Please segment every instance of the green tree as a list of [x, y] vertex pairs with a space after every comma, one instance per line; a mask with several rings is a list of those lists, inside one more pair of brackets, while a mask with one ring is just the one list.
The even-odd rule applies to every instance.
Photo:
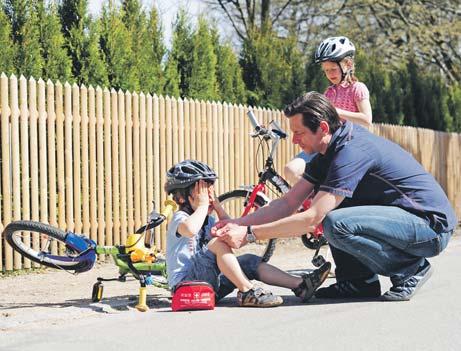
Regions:
[[219, 100], [235, 103], [246, 103], [246, 96], [245, 85], [243, 81], [241, 68], [238, 62], [238, 59], [231, 46], [230, 43], [221, 44], [218, 29], [212, 26], [211, 31], [212, 40], [217, 60], [216, 72], [217, 76], [218, 92]]
[[163, 90], [166, 95], [178, 98], [181, 94], [180, 89], [180, 79], [181, 81], [180, 73], [178, 70], [178, 63], [174, 57], [172, 56], [170, 51], [170, 55], [167, 62], [164, 75], [165, 79], [165, 84]]
[[72, 74], [72, 63], [65, 47], [65, 40], [61, 30], [61, 26], [57, 12], [57, 8], [51, 3], [46, 10], [44, 3], [40, 2], [37, 6], [37, 12], [39, 19], [40, 42], [42, 49], [42, 54], [44, 59], [43, 72], [42, 78], [47, 79], [66, 81], [70, 81]]
[[218, 87], [216, 70], [217, 60], [213, 44], [213, 41], [209, 26], [205, 19], [201, 17], [198, 22], [198, 27], [192, 38], [193, 45], [192, 56], [192, 69], [188, 89], [185, 95], [193, 98], [207, 100], [219, 100]]
[[165, 53], [165, 48], [163, 42], [163, 37], [162, 28], [156, 8], [152, 7], [148, 17], [142, 10], [139, 0], [125, 0], [122, 2], [123, 14], [123, 22], [130, 33], [134, 64], [133, 67], [141, 90], [145, 92], [161, 94], [163, 91], [164, 80], [162, 66], [162, 60]]
[[15, 46], [12, 39], [11, 34], [11, 24], [4, 12], [0, 10], [0, 47], [2, 48], [0, 51], [0, 72], [3, 72], [7, 74], [13, 73], [14, 69], [14, 63], [12, 59], [15, 55]]
[[449, 112], [453, 119], [453, 122], [451, 131], [461, 133], [461, 87], [459, 83], [450, 87], [449, 96], [448, 106], [449, 108]]
[[100, 20], [101, 26], [100, 46], [104, 53], [109, 81], [110, 86], [117, 89], [124, 89], [132, 91], [139, 90], [139, 82], [136, 77], [135, 62], [133, 58], [133, 53], [131, 47], [131, 36], [124, 24], [122, 18], [120, 11], [110, 3], [103, 8], [102, 15]]
[[[271, 108], [282, 108], [287, 103], [291, 101], [304, 90], [302, 82], [304, 62], [303, 64], [297, 48], [292, 39], [278, 37], [275, 32], [266, 30], [262, 32], [257, 31], [250, 36], [251, 39], [244, 40], [240, 63], [243, 69], [243, 75], [246, 86], [249, 93], [248, 103], [254, 105], [260, 105]], [[299, 74], [299, 78], [294, 76]]]
[[66, 46], [72, 61], [72, 74], [75, 78], [78, 84], [97, 85], [103, 86], [108, 84], [107, 73], [99, 45], [99, 28], [97, 24], [91, 21], [87, 14], [87, 0], [61, 0], [58, 10], [61, 20], [63, 33], [66, 39]]
[[157, 9], [152, 6], [149, 16], [147, 26], [147, 36], [145, 44], [147, 49], [145, 56], [145, 60], [141, 66], [140, 73], [140, 81], [145, 82], [145, 86], [147, 87], [149, 92], [157, 93], [159, 94], [163, 93], [163, 88], [165, 80], [162, 67], [162, 62], [166, 53], [166, 49], [163, 40], [163, 30]]
[[41, 53], [40, 38], [38, 18], [36, 11], [37, 0], [5, 0], [4, 7], [5, 12], [9, 18], [12, 25], [13, 35], [13, 39], [17, 47], [17, 54], [14, 61], [17, 73], [22, 74], [28, 77], [31, 76], [37, 78], [41, 77], [44, 63]]
[[172, 47], [168, 55], [168, 59], [166, 64], [165, 77], [165, 93], [168, 94], [176, 89], [174, 87], [176, 81], [174, 64], [179, 75], [179, 93], [181, 97], [185, 97], [189, 91], [189, 84], [192, 71], [192, 56], [191, 54], [193, 50], [192, 37], [192, 30], [186, 12], [181, 8], [178, 13], [177, 18], [174, 25]]
[[237, 103], [246, 103], [245, 87], [242, 76], [242, 70], [238, 63], [238, 59], [229, 44], [221, 45], [218, 42], [217, 53], [217, 76], [220, 99], [228, 102]]

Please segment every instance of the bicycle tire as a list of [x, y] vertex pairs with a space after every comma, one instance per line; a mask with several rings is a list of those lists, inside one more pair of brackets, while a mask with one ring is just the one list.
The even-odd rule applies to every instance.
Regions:
[[[220, 195], [218, 198], [228, 214], [233, 217], [240, 216], [243, 211], [244, 203], [239, 206], [239, 202], [249, 198], [251, 194], [249, 190], [238, 189], [236, 190], [230, 191]], [[254, 253], [261, 257], [263, 262], [268, 262], [272, 256], [274, 252], [276, 245], [276, 239], [268, 239], [270, 240], [259, 241], [253, 244], [248, 244], [241, 250], [235, 250], [237, 255], [238, 255], [244, 252], [247, 253]], [[258, 194], [255, 199], [255, 203], [258, 208], [262, 207], [268, 203], [268, 201], [260, 195]], [[231, 209], [230, 201], [235, 200], [236, 202], [235, 208]], [[240, 209], [240, 213], [232, 213], [232, 209], [234, 212]]]
[[23, 242], [22, 238], [23, 237], [15, 234], [19, 232], [33, 232], [48, 236], [64, 244], [65, 244], [67, 233], [60, 229], [44, 223], [24, 220], [25, 221], [17, 221], [9, 223], [4, 230], [4, 235], [7, 241], [12, 247], [15, 250], [32, 261], [45, 266], [53, 268], [59, 268], [65, 270], [78, 270], [82, 267], [83, 263], [71, 255], [67, 249], [65, 255], [56, 255], [38, 250], [29, 246]]

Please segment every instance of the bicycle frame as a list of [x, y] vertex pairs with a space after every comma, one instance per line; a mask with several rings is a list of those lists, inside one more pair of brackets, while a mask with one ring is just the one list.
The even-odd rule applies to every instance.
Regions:
[[[267, 129], [259, 125], [252, 111], [248, 111], [248, 116], [254, 128], [254, 133], [250, 134], [253, 138], [259, 137], [261, 141], [264, 140], [271, 140], [271, 146], [269, 154], [265, 161], [263, 171], [259, 172], [258, 177], [258, 183], [250, 188], [251, 192], [247, 201], [245, 201], [245, 207], [242, 216], [247, 215], [255, 206], [255, 199], [259, 193], [266, 194], [266, 184], [268, 182], [274, 186], [278, 193], [282, 195], [288, 192], [291, 188], [287, 181], [274, 169], [274, 164], [273, 159], [280, 140], [285, 139], [288, 135], [274, 122], [270, 122], [275, 125], [275, 129]], [[325, 241], [323, 237], [323, 228], [321, 224], [311, 233], [311, 240], [305, 235], [302, 236], [303, 243], [306, 247], [316, 249], [313, 261], [323, 259], [318, 254], [321, 246]], [[302, 205], [303, 210], [307, 210], [311, 204], [311, 198], [306, 198]], [[312, 240], [316, 241], [314, 244]]]

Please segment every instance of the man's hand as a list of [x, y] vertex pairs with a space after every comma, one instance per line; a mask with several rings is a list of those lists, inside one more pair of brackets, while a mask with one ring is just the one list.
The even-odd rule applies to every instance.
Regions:
[[[228, 222], [222, 226], [218, 227], [218, 225], [212, 228], [211, 232], [213, 236], [217, 237], [221, 240], [227, 243], [230, 247], [235, 248], [239, 248], [243, 246], [247, 243], [246, 238], [246, 227], [237, 225], [238, 224]], [[217, 223], [219, 224], [225, 221], [221, 221]]]
[[218, 237], [217, 231], [225, 226], [230, 223], [237, 223], [237, 219], [228, 218], [226, 219], [220, 220], [217, 222], [215, 224], [211, 229], [211, 235], [214, 237]]

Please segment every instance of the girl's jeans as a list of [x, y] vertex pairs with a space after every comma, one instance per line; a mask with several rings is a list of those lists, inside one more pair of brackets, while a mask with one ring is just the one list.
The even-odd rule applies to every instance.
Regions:
[[327, 215], [323, 222], [324, 234], [330, 245], [336, 267], [336, 276], [338, 281], [369, 278], [372, 274], [377, 274], [391, 277], [392, 284], [398, 285], [416, 273], [420, 265], [424, 263], [424, 258], [438, 255], [447, 245], [453, 231], [436, 234], [424, 220], [398, 207], [386, 206], [360, 206], [334, 210]]

